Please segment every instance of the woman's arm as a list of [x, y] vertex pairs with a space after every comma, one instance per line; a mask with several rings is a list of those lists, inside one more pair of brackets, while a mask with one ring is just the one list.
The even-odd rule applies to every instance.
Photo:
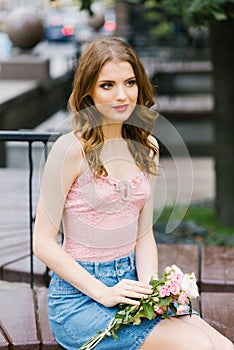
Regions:
[[82, 162], [83, 158], [80, 144], [71, 133], [61, 137], [53, 146], [48, 158], [45, 168], [42, 181], [35, 223], [33, 241], [34, 252], [37, 257], [45, 263], [48, 267], [74, 286], [81, 290], [96, 300], [100, 300], [105, 288], [103, 284], [92, 276], [75, 261], [72, 257], [67, 254], [57, 242], [57, 237], [59, 229], [66, 197], [73, 183], [82, 170]]
[[[158, 278], [158, 258], [157, 247], [153, 232], [153, 225], [154, 203], [156, 180], [157, 176], [149, 174], [148, 176], [149, 184], [149, 196], [148, 200], [140, 214], [138, 224], [138, 236], [135, 249], [136, 255], [136, 266], [138, 275], [138, 279], [143, 282], [148, 283], [152, 277], [156, 279]], [[159, 148], [157, 141], [154, 137], [150, 136], [150, 141], [155, 144], [156, 147]], [[159, 159], [159, 155], [158, 153], [155, 159], [156, 169], [158, 169]]]
[[151, 277], [158, 278], [158, 260], [157, 247], [154, 236], [152, 227], [153, 225], [154, 196], [155, 184], [156, 180], [156, 176], [149, 175], [150, 196], [147, 202], [140, 215], [139, 220], [138, 239], [137, 239], [135, 251], [136, 255], [136, 266], [139, 280], [145, 283], [149, 283]]
[[129, 298], [140, 298], [150, 293], [149, 286], [139, 282], [124, 280], [113, 287], [108, 287], [90, 274], [69, 255], [63, 249], [57, 242], [57, 237], [65, 201], [67, 195], [73, 183], [82, 170], [82, 162], [83, 158], [80, 144], [74, 137], [72, 133], [61, 137], [54, 145], [50, 153], [46, 164], [42, 181], [39, 201], [36, 216], [33, 243], [35, 255], [47, 265], [52, 270], [72, 285], [80, 290], [95, 300], [107, 306], [113, 306], [122, 302], [126, 303], [137, 304], [137, 301]]

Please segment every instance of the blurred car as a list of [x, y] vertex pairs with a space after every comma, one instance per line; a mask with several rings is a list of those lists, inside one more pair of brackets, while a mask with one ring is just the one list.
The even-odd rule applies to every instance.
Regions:
[[44, 34], [45, 38], [49, 41], [69, 41], [74, 40], [75, 34], [75, 25], [74, 21], [71, 21], [65, 16], [63, 11], [56, 10], [52, 9], [51, 9], [46, 12], [44, 19]]
[[76, 41], [80, 42], [86, 39], [93, 34], [93, 29], [89, 26], [87, 17], [85, 13], [83, 13], [76, 9], [70, 8], [63, 8], [59, 9], [49, 9], [46, 13], [44, 17], [44, 26], [45, 38], [49, 41], [58, 41], [65, 42]]
[[116, 31], [117, 27], [116, 18], [115, 10], [114, 9], [110, 7], [111, 8], [107, 8], [105, 12], [103, 28], [102, 26], [101, 30], [104, 35], [114, 35]]

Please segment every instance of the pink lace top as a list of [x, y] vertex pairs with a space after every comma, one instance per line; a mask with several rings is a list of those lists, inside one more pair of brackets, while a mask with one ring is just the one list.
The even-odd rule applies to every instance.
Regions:
[[117, 180], [105, 175], [95, 179], [88, 165], [85, 172], [75, 180], [66, 198], [62, 221], [63, 221], [64, 239], [63, 247], [74, 259], [86, 261], [106, 261], [114, 259], [130, 254], [134, 249], [136, 243], [138, 228], [138, 221], [139, 215], [147, 200], [149, 195], [149, 187], [147, 174], [142, 171], [140, 171], [133, 177], [128, 180]]

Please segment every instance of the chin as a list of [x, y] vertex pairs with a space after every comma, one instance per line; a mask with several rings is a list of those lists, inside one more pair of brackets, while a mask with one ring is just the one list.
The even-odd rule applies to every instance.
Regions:
[[108, 117], [103, 116], [103, 124], [110, 124], [123, 123], [129, 119], [130, 115], [129, 112], [128, 114], [120, 115], [116, 117], [112, 117], [114, 118], [108, 116]]
[[103, 114], [103, 122], [108, 124], [109, 123], [122, 123], [128, 120], [133, 111], [133, 109], [129, 110], [131, 111], [128, 110], [124, 112], [113, 112], [113, 110], [111, 114], [111, 111], [108, 115], [106, 112], [104, 116]]

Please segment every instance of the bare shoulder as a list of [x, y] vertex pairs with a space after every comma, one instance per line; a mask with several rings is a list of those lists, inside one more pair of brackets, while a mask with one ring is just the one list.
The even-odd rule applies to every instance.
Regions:
[[66, 159], [72, 161], [81, 161], [83, 156], [82, 153], [82, 146], [72, 131], [59, 137], [55, 142], [52, 147], [50, 154], [55, 157], [61, 159]]
[[45, 174], [54, 174], [57, 172], [59, 175], [62, 172], [68, 176], [69, 178], [73, 179], [80, 175], [82, 171], [84, 165], [83, 160], [84, 159], [82, 145], [76, 137], [72, 131], [59, 137], [54, 143], [49, 153], [45, 167]]

